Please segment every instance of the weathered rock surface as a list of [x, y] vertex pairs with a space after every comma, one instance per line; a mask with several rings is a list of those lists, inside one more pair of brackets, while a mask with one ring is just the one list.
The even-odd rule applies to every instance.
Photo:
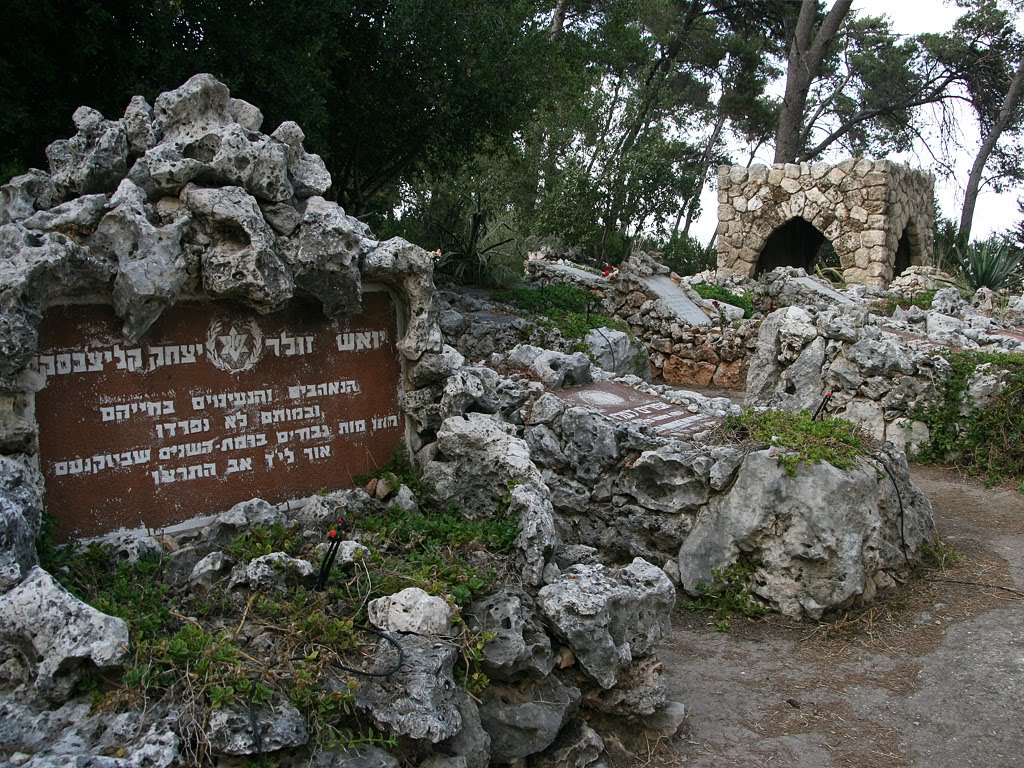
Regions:
[[397, 593], [370, 601], [367, 606], [367, 614], [371, 624], [380, 629], [393, 632], [413, 633], [426, 636], [449, 635], [452, 630], [452, 609], [442, 598], [432, 596], [418, 587], [410, 587]]
[[520, 530], [514, 544], [517, 552], [517, 563], [523, 583], [540, 587], [544, 577], [545, 567], [552, 558], [556, 547], [556, 540], [553, 508], [548, 495], [538, 487], [529, 485], [518, 485], [513, 488], [510, 499], [509, 514], [515, 519], [519, 520]]
[[774, 449], [755, 451], [745, 457], [729, 492], [712, 498], [698, 516], [694, 528], [679, 551], [679, 579], [687, 593], [696, 594], [700, 583], [714, 584], [713, 570], [724, 570], [741, 560], [753, 570], [753, 591], [785, 615], [820, 618], [826, 609], [842, 607], [875, 586], [867, 583], [882, 571], [897, 570], [934, 536], [931, 508], [926, 497], [910, 481], [905, 459], [894, 446], [885, 446], [870, 461], [862, 460], [846, 471], [825, 463], [801, 466], [795, 475], [788, 475], [780, 466]]
[[[283, 697], [278, 696], [273, 701], [252, 707], [224, 707], [213, 710], [210, 716], [207, 734], [211, 748], [217, 753], [229, 755], [254, 755], [260, 753], [271, 753], [285, 748], [301, 746], [307, 742], [308, 735], [303, 715]], [[258, 735], [253, 732], [253, 722], [259, 731]]]
[[557, 389], [569, 386], [586, 384], [592, 381], [590, 370], [591, 363], [588, 357], [582, 353], [567, 354], [543, 349], [530, 345], [522, 344], [509, 351], [508, 361], [511, 366], [531, 372], [535, 376], [549, 389]]
[[650, 653], [670, 627], [670, 616], [675, 600], [675, 589], [663, 571], [638, 557], [626, 568], [611, 569], [601, 565], [575, 565], [562, 572], [556, 580], [541, 589], [536, 598], [540, 609], [557, 634], [570, 646], [583, 669], [605, 689], [613, 686], [620, 668]]
[[514, 430], [508, 425], [485, 414], [469, 413], [464, 416], [452, 417], [445, 420], [438, 432], [437, 449], [443, 459], [431, 461], [424, 468], [424, 478], [434, 486], [436, 497], [445, 503], [457, 502], [466, 516], [473, 517], [489, 516], [494, 513], [510, 485], [526, 484], [544, 488], [539, 471], [530, 459], [529, 449], [525, 442], [512, 434]]
[[0, 456], [0, 594], [19, 583], [38, 563], [35, 541], [40, 529], [42, 517], [43, 478], [28, 462], [12, 457]]
[[[463, 728], [458, 702], [458, 688], [453, 679], [453, 667], [457, 654], [455, 647], [444, 642], [433, 642], [417, 635], [403, 635], [400, 640], [405, 662], [391, 677], [367, 679], [356, 695], [355, 705], [372, 719], [378, 726], [396, 734], [435, 743], [451, 738]], [[380, 658], [393, 660], [394, 654], [389, 644], [382, 640], [378, 644]]]
[[127, 625], [120, 619], [103, 614], [74, 597], [41, 568], [35, 566], [19, 585], [0, 597], [0, 615], [5, 617], [0, 626], [0, 638], [20, 652], [34, 668], [34, 689], [44, 697], [58, 702], [66, 699], [81, 675], [83, 666], [90, 663], [101, 669], [112, 669], [124, 663], [129, 655], [129, 638]]
[[467, 624], [473, 632], [493, 632], [496, 636], [484, 646], [482, 666], [490, 679], [510, 681], [526, 676], [543, 676], [550, 673], [556, 662], [550, 640], [541, 623], [535, 601], [526, 591], [512, 587], [506, 587], [468, 606], [464, 613]]
[[580, 700], [580, 690], [562, 684], [557, 678], [551, 676], [513, 686], [491, 685], [484, 694], [480, 708], [480, 715], [483, 726], [491, 738], [491, 756], [494, 763], [508, 763], [546, 749], [554, 742], [560, 730], [578, 711]]

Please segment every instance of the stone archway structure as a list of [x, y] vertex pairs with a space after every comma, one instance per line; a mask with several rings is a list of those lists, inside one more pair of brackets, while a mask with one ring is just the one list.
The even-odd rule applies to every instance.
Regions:
[[753, 277], [777, 266], [813, 268], [818, 247], [827, 239], [835, 247], [846, 282], [883, 288], [909, 265], [926, 265], [932, 263], [934, 214], [934, 177], [929, 173], [886, 160], [873, 161], [861, 158], [835, 164], [817, 163], [758, 165], [750, 167], [722, 166], [718, 168], [719, 221], [717, 243], [719, 272]]

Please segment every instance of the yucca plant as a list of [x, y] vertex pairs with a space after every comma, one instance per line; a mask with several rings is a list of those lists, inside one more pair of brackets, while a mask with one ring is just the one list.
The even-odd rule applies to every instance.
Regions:
[[968, 285], [975, 290], [983, 286], [995, 290], [1015, 287], [1021, 284], [1020, 268], [1024, 252], [1013, 249], [994, 239], [957, 246], [953, 251], [958, 261], [958, 271]]

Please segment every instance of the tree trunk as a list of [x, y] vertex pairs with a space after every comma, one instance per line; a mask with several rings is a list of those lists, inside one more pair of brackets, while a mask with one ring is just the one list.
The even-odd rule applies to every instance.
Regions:
[[835, 36], [851, 8], [852, 0], [836, 0], [819, 27], [815, 32], [819, 0], [803, 0], [789, 52], [785, 93], [781, 107], [776, 135], [775, 163], [793, 162], [798, 157], [801, 131], [807, 99], [811, 84], [819, 74], [830, 42]]
[[974, 162], [968, 178], [958, 233], [958, 241], [965, 244], [969, 241], [976, 204], [985, 167], [1002, 134], [1011, 122], [1019, 107], [1024, 89], [1024, 57], [1022, 57], [1005, 96], [998, 116], [987, 136], [985, 136]]

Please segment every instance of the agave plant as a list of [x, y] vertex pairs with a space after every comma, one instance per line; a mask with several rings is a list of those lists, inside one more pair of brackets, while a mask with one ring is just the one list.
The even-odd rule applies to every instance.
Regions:
[[1014, 287], [1021, 283], [1020, 268], [1024, 252], [1010, 248], [1005, 244], [993, 239], [958, 246], [953, 250], [958, 261], [958, 270], [969, 286], [975, 290], [983, 286], [995, 290]]

